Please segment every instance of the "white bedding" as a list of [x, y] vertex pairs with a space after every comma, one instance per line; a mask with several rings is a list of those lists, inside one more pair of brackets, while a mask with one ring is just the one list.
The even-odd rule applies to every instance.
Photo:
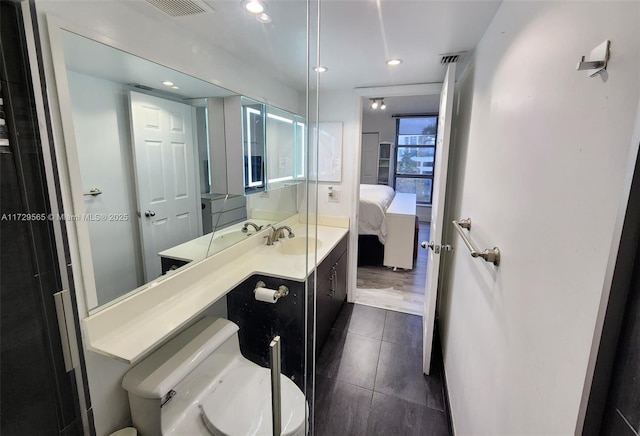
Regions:
[[360, 201], [358, 225], [358, 230], [360, 235], [377, 235], [380, 242], [384, 245], [386, 238], [386, 223], [385, 214], [395, 195], [395, 191], [390, 187], [386, 185], [378, 185], [360, 184]]

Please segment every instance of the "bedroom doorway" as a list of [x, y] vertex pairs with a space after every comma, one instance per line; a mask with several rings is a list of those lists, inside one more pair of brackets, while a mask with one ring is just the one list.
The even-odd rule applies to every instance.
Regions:
[[[422, 241], [422, 248], [429, 249], [426, 264], [422, 310], [423, 350], [423, 371], [427, 376], [430, 372], [438, 291], [438, 279], [440, 268], [441, 250], [452, 250], [451, 246], [443, 245], [444, 210], [451, 129], [452, 122], [456, 63], [448, 64], [444, 80], [439, 92], [424, 93], [438, 97], [437, 128], [433, 165], [433, 193], [431, 200], [429, 227], [429, 238]], [[362, 238], [377, 236], [383, 245], [383, 266], [394, 266], [393, 272], [398, 272], [398, 266], [413, 271], [416, 263], [404, 261], [412, 254], [415, 261], [418, 252], [419, 220], [416, 204], [416, 193], [407, 193], [395, 192], [390, 203], [386, 206], [382, 203], [383, 216], [378, 234], [363, 232], [370, 223], [368, 219], [369, 215], [362, 212], [369, 207], [363, 193], [372, 189], [373, 185], [361, 184], [358, 194], [358, 267], [363, 267], [363, 253], [371, 253], [362, 243]], [[391, 288], [402, 304], [397, 307], [390, 307], [389, 297], [378, 288], [373, 296], [369, 291], [376, 289], [360, 288], [357, 283], [364, 284], [365, 271], [358, 269], [354, 299], [357, 304], [374, 305], [384, 301], [384, 307], [392, 310], [407, 311], [404, 302], [412, 298], [404, 289], [404, 276], [402, 291]], [[375, 98], [362, 92], [361, 97], [368, 97], [373, 103], [368, 107], [374, 111], [381, 109], [380, 98]], [[367, 124], [367, 105], [363, 103], [362, 131], [372, 131]], [[416, 227], [415, 231], [410, 227], [412, 218]], [[389, 186], [377, 186], [389, 190]], [[374, 118], [380, 118], [380, 111]], [[375, 92], [375, 87], [367, 90]], [[424, 95], [419, 100], [427, 100]], [[389, 231], [385, 238], [385, 230]], [[390, 97], [384, 97], [388, 102]]]
[[[382, 198], [377, 216], [372, 204], [362, 205], [367, 200], [361, 190], [359, 218], [358, 268], [354, 303], [422, 316], [423, 312], [428, 253], [416, 244], [429, 238], [430, 204], [418, 204], [416, 208], [418, 222], [411, 223], [415, 233], [411, 241], [401, 248], [411, 260], [411, 268], [396, 268], [384, 266], [384, 248], [386, 228], [382, 228], [384, 216], [382, 209], [387, 209], [389, 198]], [[431, 94], [396, 96], [383, 96], [386, 106], [385, 110], [373, 109], [369, 98], [363, 97], [362, 106], [361, 185], [366, 185], [365, 190], [388, 186], [393, 196], [394, 178], [398, 162], [397, 146], [399, 142], [397, 128], [398, 120], [403, 118], [438, 114], [440, 97], [438, 92]], [[406, 141], [420, 142], [419, 134]], [[408, 142], [399, 144], [401, 149], [405, 149]], [[405, 156], [404, 161], [410, 160], [409, 156]]]

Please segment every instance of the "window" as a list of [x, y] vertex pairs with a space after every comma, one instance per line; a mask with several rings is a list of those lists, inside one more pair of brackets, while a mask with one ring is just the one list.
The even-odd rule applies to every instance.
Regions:
[[414, 116], [397, 118], [397, 133], [396, 162], [394, 178], [394, 186], [397, 192], [406, 193], [416, 193], [418, 204], [431, 204], [433, 185], [433, 181], [437, 127], [437, 116]]

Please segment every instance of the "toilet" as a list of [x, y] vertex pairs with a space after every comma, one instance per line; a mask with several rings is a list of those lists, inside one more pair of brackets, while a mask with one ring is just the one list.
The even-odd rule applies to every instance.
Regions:
[[[133, 368], [125, 375], [122, 385], [128, 392], [133, 424], [141, 436], [164, 435], [272, 435], [271, 402], [271, 381], [270, 370], [257, 365], [242, 356], [239, 346], [237, 325], [225, 319], [207, 317], [199, 321], [156, 351]], [[281, 421], [282, 435], [293, 436], [304, 436], [306, 431], [307, 404], [303, 392], [287, 377], [281, 374]]]

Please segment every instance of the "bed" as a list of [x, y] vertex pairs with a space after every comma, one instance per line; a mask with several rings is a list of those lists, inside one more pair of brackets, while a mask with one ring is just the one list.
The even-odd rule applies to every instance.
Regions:
[[358, 266], [386, 266], [397, 268], [412, 269], [417, 249], [417, 231], [418, 221], [416, 215], [416, 194], [398, 193], [388, 186], [360, 184], [360, 205], [358, 217]]
[[386, 185], [380, 185], [360, 184], [360, 203], [358, 221], [358, 231], [359, 235], [364, 235], [377, 236], [379, 242], [384, 245], [386, 240], [387, 233], [386, 226], [386, 211], [393, 200], [395, 196], [395, 191], [390, 187]]

